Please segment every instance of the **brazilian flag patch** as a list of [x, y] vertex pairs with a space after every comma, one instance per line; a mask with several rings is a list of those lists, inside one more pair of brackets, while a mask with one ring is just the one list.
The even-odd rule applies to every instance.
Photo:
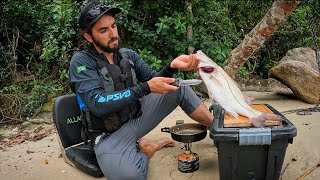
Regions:
[[86, 71], [86, 66], [85, 65], [83, 66], [77, 67], [77, 73], [79, 73], [83, 71]]

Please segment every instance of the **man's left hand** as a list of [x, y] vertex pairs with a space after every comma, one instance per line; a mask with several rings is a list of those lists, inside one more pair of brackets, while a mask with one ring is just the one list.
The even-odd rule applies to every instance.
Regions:
[[195, 54], [190, 54], [192, 55], [181, 55], [176, 58], [171, 62], [170, 67], [173, 68], [179, 69], [183, 70], [188, 71], [194, 70], [198, 68], [198, 65], [200, 61], [196, 56]]

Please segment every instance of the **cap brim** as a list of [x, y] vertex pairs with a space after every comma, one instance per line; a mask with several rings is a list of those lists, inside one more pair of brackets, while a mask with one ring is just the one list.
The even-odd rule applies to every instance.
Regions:
[[113, 7], [111, 8], [106, 10], [101, 13], [101, 14], [91, 21], [91, 22], [87, 27], [91, 26], [93, 24], [99, 20], [104, 14], [108, 13], [112, 15], [113, 16], [114, 16], [122, 11], [120, 10], [122, 9], [117, 8], [113, 8]]

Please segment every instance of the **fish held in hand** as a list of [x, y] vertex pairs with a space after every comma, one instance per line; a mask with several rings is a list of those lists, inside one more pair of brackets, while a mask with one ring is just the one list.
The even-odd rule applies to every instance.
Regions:
[[207, 88], [210, 98], [217, 102], [230, 116], [236, 118], [240, 115], [248, 117], [252, 123], [256, 127], [263, 127], [266, 120], [284, 121], [283, 120], [282, 116], [275, 114], [262, 112], [252, 108], [246, 101], [246, 99], [239, 88], [234, 80], [218, 65], [214, 62], [201, 51], [197, 51], [196, 56], [200, 59], [199, 68], [199, 74]]

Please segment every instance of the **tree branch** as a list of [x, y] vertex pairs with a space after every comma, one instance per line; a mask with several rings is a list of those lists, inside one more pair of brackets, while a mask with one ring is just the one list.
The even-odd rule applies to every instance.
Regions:
[[254, 28], [250, 33], [246, 35], [243, 41], [233, 50], [228, 58], [225, 62], [225, 67], [224, 68], [228, 75], [234, 78], [237, 72], [238, 68], [242, 66], [248, 58], [260, 48], [267, 38], [271, 36], [283, 23], [287, 21], [288, 18], [292, 12], [297, 6], [301, 2], [296, 0], [275, 0], [272, 6], [269, 10], [265, 16]]

